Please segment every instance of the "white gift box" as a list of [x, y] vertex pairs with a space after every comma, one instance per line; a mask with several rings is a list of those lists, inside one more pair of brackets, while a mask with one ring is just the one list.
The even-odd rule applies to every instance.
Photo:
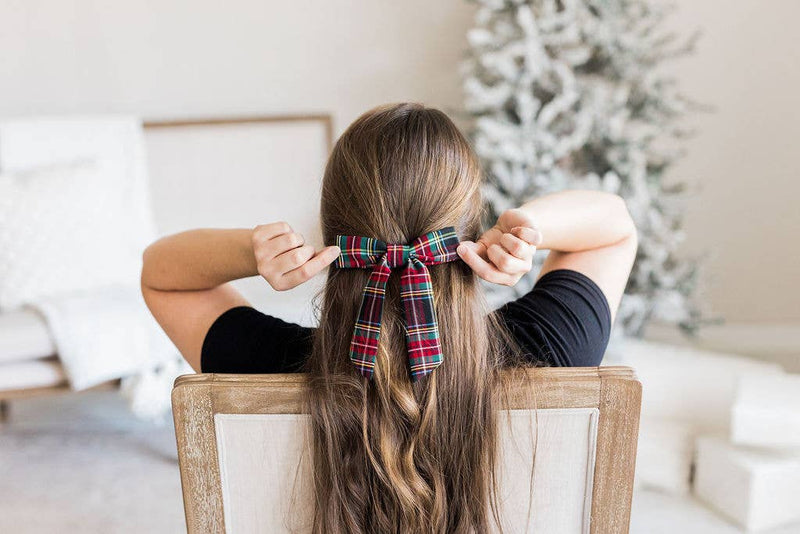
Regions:
[[697, 439], [694, 487], [695, 495], [723, 515], [733, 520], [746, 529], [756, 531], [772, 528], [800, 521], [800, 452], [768, 450], [733, 445], [724, 438], [713, 436], [704, 436]]
[[636, 471], [638, 486], [655, 488], [679, 496], [688, 492], [696, 436], [711, 433], [729, 433], [731, 412], [740, 376], [781, 376], [783, 372], [779, 365], [755, 361], [745, 357], [701, 350], [690, 347], [623, 338], [617, 340], [609, 349], [604, 364], [631, 365], [643, 385], [642, 415]]
[[636, 487], [650, 488], [676, 495], [687, 495], [690, 491], [690, 481], [696, 435], [693, 425], [681, 421], [662, 419], [641, 419], [640, 424], [635, 481]]
[[732, 410], [731, 441], [737, 444], [767, 447], [800, 447], [800, 375], [783, 375], [774, 377], [766, 376], [745, 376], [740, 379], [735, 403]]

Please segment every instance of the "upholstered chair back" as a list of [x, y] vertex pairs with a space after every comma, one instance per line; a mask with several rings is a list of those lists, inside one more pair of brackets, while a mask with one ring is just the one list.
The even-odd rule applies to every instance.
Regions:
[[[561, 534], [628, 532], [641, 394], [641, 386], [627, 367], [565, 369], [543, 368], [528, 371], [525, 383], [511, 389], [509, 409], [500, 413], [499, 502], [504, 531]], [[189, 533], [263, 533], [308, 532], [311, 513], [311, 489], [308, 415], [302, 413], [303, 375], [233, 375], [206, 374], [179, 377], [172, 394], [187, 525]]]

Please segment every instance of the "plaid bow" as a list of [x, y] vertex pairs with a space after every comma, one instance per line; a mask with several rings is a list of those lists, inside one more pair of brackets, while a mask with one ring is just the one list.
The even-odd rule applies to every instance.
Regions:
[[406, 338], [411, 378], [415, 380], [429, 373], [442, 362], [442, 353], [434, 308], [431, 277], [426, 266], [453, 261], [458, 258], [456, 251], [459, 240], [452, 226], [417, 237], [410, 245], [388, 244], [377, 239], [363, 237], [338, 235], [335, 240], [341, 251], [336, 263], [337, 268], [372, 268], [372, 272], [365, 288], [350, 347], [350, 358], [361, 374], [369, 378], [373, 373], [378, 347], [382, 310], [386, 287], [392, 268], [405, 267], [401, 279], [401, 298], [403, 303], [406, 326]]

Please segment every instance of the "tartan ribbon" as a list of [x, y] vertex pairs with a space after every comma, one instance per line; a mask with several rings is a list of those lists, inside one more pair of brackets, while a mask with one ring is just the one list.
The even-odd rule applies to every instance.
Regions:
[[459, 258], [456, 252], [459, 240], [453, 226], [427, 233], [417, 238], [409, 245], [388, 244], [375, 238], [338, 235], [335, 240], [341, 251], [336, 263], [337, 268], [373, 268], [365, 287], [350, 346], [350, 358], [360, 373], [368, 378], [372, 377], [378, 348], [382, 311], [387, 282], [392, 269], [403, 267], [400, 294], [404, 309], [406, 341], [411, 379], [416, 380], [434, 370], [443, 359], [434, 307], [431, 278], [427, 266], [454, 261]]

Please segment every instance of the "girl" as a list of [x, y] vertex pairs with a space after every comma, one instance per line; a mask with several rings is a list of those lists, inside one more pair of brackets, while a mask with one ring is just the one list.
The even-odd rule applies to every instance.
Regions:
[[[315, 505], [313, 531], [317, 533], [359, 532], [486, 532], [497, 519], [493, 491], [499, 370], [524, 365], [595, 366], [600, 363], [636, 251], [636, 230], [621, 198], [600, 192], [570, 191], [541, 197], [502, 214], [493, 228], [481, 234], [481, 169], [472, 148], [444, 113], [415, 104], [398, 104], [373, 109], [356, 120], [338, 140], [327, 163], [322, 186], [321, 221], [326, 248], [315, 250], [285, 222], [270, 223], [251, 230], [196, 230], [162, 238], [145, 251], [141, 288], [150, 310], [193, 368], [200, 372], [253, 373], [307, 372], [308, 408], [312, 420]], [[276, 291], [289, 290], [328, 268], [317, 329], [305, 328], [258, 312], [226, 282], [261, 274]], [[550, 250], [535, 287], [529, 293], [489, 314], [481, 298], [478, 277], [496, 284], [513, 285], [530, 269], [536, 248]]]

